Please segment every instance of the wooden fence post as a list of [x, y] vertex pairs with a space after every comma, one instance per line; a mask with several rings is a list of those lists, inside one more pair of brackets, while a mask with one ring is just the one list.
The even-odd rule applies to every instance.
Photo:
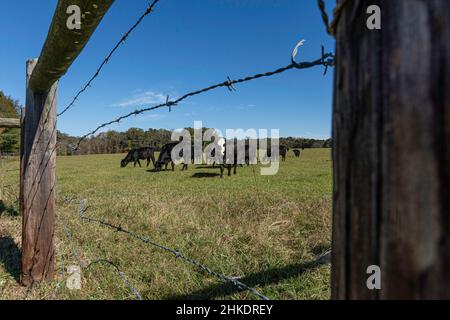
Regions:
[[[337, 27], [336, 68], [334, 91], [333, 122], [333, 164], [334, 168], [333, 215], [332, 299], [429, 299], [450, 299], [450, 184], [450, 64], [448, 60], [450, 53], [450, 14], [450, 1], [364, 0], [350, 2], [345, 9]], [[370, 5], [378, 5], [381, 9], [381, 30], [370, 30], [365, 26], [369, 15], [365, 12]], [[369, 275], [365, 272], [370, 265], [378, 265], [381, 270], [381, 290], [369, 290], [366, 284]]]
[[[94, 3], [86, 0], [58, 0], [48, 35], [38, 60], [31, 60], [27, 62], [27, 79], [26, 108], [22, 126], [20, 207], [22, 214], [22, 262], [21, 281], [23, 285], [29, 286], [39, 281], [52, 279], [54, 268], [54, 256], [53, 239], [55, 216], [55, 173], [56, 151], [56, 108], [57, 82], [66, 72], [85, 46], [91, 36], [112, 4], [114, 0], [106, 0]], [[67, 9], [74, 5], [78, 6], [82, 13], [81, 29], [72, 29], [67, 27]]]
[[20, 126], [20, 119], [12, 118], [0, 118], [0, 128], [19, 128]]
[[22, 217], [22, 262], [21, 281], [23, 285], [29, 286], [36, 282], [53, 279], [54, 263], [54, 249], [53, 240], [55, 216], [55, 198], [54, 193], [55, 187], [56, 141], [56, 109], [57, 83], [56, 81], [47, 93], [35, 93], [29, 86], [29, 80], [38, 60], [28, 60], [27, 65], [27, 78], [26, 107], [24, 121], [21, 132], [22, 136], [21, 159], [21, 184], [20, 188]]

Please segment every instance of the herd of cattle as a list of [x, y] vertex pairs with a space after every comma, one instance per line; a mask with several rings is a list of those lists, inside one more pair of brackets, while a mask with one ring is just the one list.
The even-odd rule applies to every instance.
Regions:
[[[158, 160], [155, 160], [155, 153], [158, 149], [151, 147], [146, 147], [136, 148], [129, 151], [125, 158], [121, 160], [121, 168], [126, 167], [130, 162], [134, 162], [134, 168], [138, 164], [140, 168], [141, 166], [140, 160], [147, 160], [147, 168], [152, 161], [155, 171], [161, 171], [164, 166], [165, 171], [170, 163], [172, 171], [174, 171], [175, 164], [172, 158], [172, 149], [180, 142], [172, 142], [164, 145], [159, 153]], [[242, 166], [238, 160], [237, 150], [234, 147], [234, 157], [227, 157], [226, 150], [223, 153], [223, 161], [219, 164], [220, 170], [220, 177], [223, 178], [223, 173], [226, 166], [230, 177], [231, 173], [231, 167], [233, 167], [233, 172], [235, 175], [238, 164]], [[278, 151], [282, 161], [286, 161], [286, 156], [290, 148], [281, 144]], [[245, 145], [245, 158], [244, 160], [247, 166], [251, 164], [249, 146]], [[292, 149], [296, 158], [300, 157], [300, 149]], [[194, 150], [192, 146], [191, 153], [191, 162], [194, 163]], [[181, 170], [183, 171], [188, 169], [188, 163], [184, 163]], [[267, 156], [271, 156], [270, 151], [267, 151]], [[215, 157], [214, 150], [210, 156]], [[214, 161], [211, 166], [215, 167], [216, 163]], [[180, 156], [183, 156], [181, 151]]]

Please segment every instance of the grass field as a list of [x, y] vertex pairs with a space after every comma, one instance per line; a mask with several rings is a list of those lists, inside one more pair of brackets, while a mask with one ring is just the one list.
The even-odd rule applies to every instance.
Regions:
[[189, 171], [181, 172], [178, 165], [173, 172], [151, 172], [144, 168], [120, 168], [119, 163], [123, 155], [102, 155], [57, 157], [57, 222], [55, 238], [56, 254], [56, 280], [50, 283], [40, 284], [28, 290], [19, 285], [21, 219], [18, 215], [18, 178], [18, 161], [2, 163], [0, 177], [0, 299], [135, 299], [134, 295], [112, 267], [106, 264], [97, 264], [82, 272], [82, 290], [68, 290], [65, 285], [67, 274], [64, 270], [70, 265], [87, 264], [98, 259], [106, 259], [116, 263], [145, 299], [255, 299], [251, 292], [238, 290], [230, 284], [225, 284], [167, 253], [123, 234], [79, 219], [77, 202], [64, 202], [64, 195], [87, 199], [88, 208], [85, 215], [106, 220], [145, 236], [159, 243], [178, 250], [216, 271], [231, 276], [240, 276], [240, 280], [272, 299], [329, 299], [330, 264], [317, 263], [316, 258], [331, 248], [331, 162], [329, 149], [306, 149], [298, 160], [290, 153], [286, 162], [281, 163], [279, 173], [274, 176], [260, 176], [258, 166], [238, 168], [237, 176], [218, 178], [219, 170], [204, 166], [190, 166]]

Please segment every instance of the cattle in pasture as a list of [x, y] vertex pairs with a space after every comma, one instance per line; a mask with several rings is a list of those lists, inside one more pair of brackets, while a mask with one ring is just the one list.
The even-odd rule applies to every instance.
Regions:
[[296, 158], [300, 157], [301, 151], [298, 149], [293, 149], [293, 150], [295, 157], [298, 157]]
[[239, 160], [239, 155], [238, 153], [236, 140], [234, 141], [233, 156], [227, 154], [226, 143], [224, 139], [221, 144], [222, 148], [223, 161], [220, 165], [220, 177], [223, 178], [223, 174], [225, 167], [227, 167], [228, 175], [229, 177], [231, 174], [231, 168], [233, 165], [233, 173], [237, 175], [237, 165], [242, 166], [242, 160], [249, 166], [251, 161], [249, 157], [255, 158], [256, 161], [256, 154], [250, 156], [250, 147], [247, 143], [245, 146], [244, 158]]
[[289, 151], [289, 147], [288, 147], [284, 145], [280, 145], [279, 148], [279, 154], [281, 155], [282, 161], [285, 161], [286, 159], [287, 152]]
[[[250, 149], [249, 145], [245, 145], [245, 156], [244, 160], [246, 165], [249, 166], [250, 164]], [[214, 159], [215, 155], [215, 149], [211, 152], [211, 155]], [[215, 160], [212, 164], [212, 167], [215, 168], [216, 163]], [[236, 147], [235, 148], [235, 156], [237, 159], [237, 154]], [[239, 166], [242, 167], [243, 167], [243, 165], [242, 163], [238, 163]], [[256, 160], [256, 154], [252, 157]]]
[[[191, 146], [191, 162], [193, 165], [195, 161], [194, 146]], [[181, 172], [182, 171], [187, 170], [188, 168], [188, 163], [186, 162], [184, 162], [182, 168]], [[181, 150], [180, 155], [180, 157], [183, 157], [183, 150]]]
[[173, 172], [174, 170], [174, 163], [171, 155], [173, 148], [180, 142], [172, 142], [164, 145], [161, 149], [161, 151], [155, 165], [155, 169], [156, 171], [160, 171], [162, 170], [162, 166], [165, 166], [165, 170], [167, 170], [168, 165], [170, 162], [172, 169]]
[[121, 166], [122, 168], [127, 166], [129, 162], [134, 162], [134, 166], [135, 168], [138, 163], [140, 168], [141, 166], [140, 160], [147, 160], [147, 168], [149, 165], [151, 160], [153, 164], [155, 167], [155, 159], [154, 155], [155, 149], [151, 147], [143, 147], [141, 148], [137, 148], [130, 150], [125, 158], [121, 160]]

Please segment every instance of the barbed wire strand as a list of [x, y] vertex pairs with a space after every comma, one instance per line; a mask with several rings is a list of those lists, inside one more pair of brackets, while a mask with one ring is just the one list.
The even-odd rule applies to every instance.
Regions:
[[124, 272], [122, 272], [116, 264], [109, 260], [103, 259], [99, 259], [92, 262], [88, 265], [86, 266], [85, 270], [87, 270], [93, 266], [93, 265], [103, 263], [103, 264], [107, 264], [111, 266], [115, 269], [117, 273], [123, 280], [126, 286], [131, 290], [138, 300], [143, 300], [141, 295], [139, 291], [131, 284], [128, 278]]
[[144, 18], [152, 12], [154, 7], [160, 0], [154, 0], [147, 8], [145, 12], [141, 15], [137, 21], [122, 37], [114, 47], [109, 53], [98, 68], [94, 74], [78, 93], [74, 97], [67, 107], [65, 107], [63, 111], [57, 114], [57, 118], [67, 112], [70, 108], [74, 106], [75, 102], [78, 100], [79, 96], [89, 88], [94, 80], [98, 77], [100, 73], [103, 68], [108, 62], [117, 49], [124, 43], [133, 30], [137, 28]]
[[[125, 273], [121, 271], [118, 265], [109, 260], [105, 259], [98, 259], [88, 264], [80, 258], [81, 256], [77, 248], [76, 243], [71, 232], [69, 230], [66, 223], [64, 221], [60, 220], [63, 225], [63, 229], [71, 243], [71, 247], [72, 254], [78, 262], [82, 269], [89, 270], [93, 266], [100, 263], [107, 264], [113, 267], [118, 275], [121, 277], [125, 284], [132, 292], [138, 300], [142, 300], [142, 297], [140, 293], [131, 283]], [[68, 203], [72, 202], [73, 198], [69, 199], [64, 199], [64, 202]]]
[[334, 37], [336, 37], [336, 31], [337, 25], [339, 21], [343, 11], [345, 7], [349, 4], [350, 0], [345, 0], [339, 1], [333, 11], [333, 19], [330, 24], [330, 20], [326, 11], [325, 4], [324, 0], [317, 0], [318, 6], [321, 13], [322, 19], [325, 26], [328, 34]]
[[269, 298], [263, 295], [253, 288], [248, 286], [240, 281], [236, 278], [227, 276], [219, 273], [186, 256], [179, 251], [170, 248], [163, 245], [157, 243], [153, 241], [148, 238], [141, 236], [133, 232], [123, 228], [121, 226], [117, 226], [109, 222], [94, 218], [85, 216], [85, 211], [86, 213], [88, 207], [86, 205], [87, 201], [84, 199], [80, 201], [79, 214], [80, 219], [107, 227], [116, 231], [117, 232], [121, 232], [150, 245], [172, 254], [177, 258], [197, 267], [199, 269], [204, 271], [210, 275], [213, 276], [226, 283], [231, 283], [241, 290], [247, 290], [251, 292], [258, 297], [263, 300], [269, 300]]
[[170, 112], [172, 107], [177, 105], [184, 100], [190, 97], [198, 95], [218, 88], [225, 87], [231, 91], [235, 89], [233, 85], [246, 82], [264, 77], [268, 77], [279, 74], [291, 69], [305, 69], [321, 65], [325, 67], [325, 75], [329, 66], [334, 66], [334, 55], [331, 53], [325, 53], [322, 45], [322, 53], [321, 58], [310, 62], [296, 62], [295, 59], [298, 48], [305, 43], [303, 39], [295, 48], [292, 54], [291, 64], [277, 69], [276, 70], [257, 74], [234, 80], [232, 80], [228, 77], [227, 81], [212, 85], [199, 90], [187, 93], [175, 100], [170, 101], [168, 96], [166, 102], [150, 107], [139, 109], [117, 118], [111, 121], [102, 124], [93, 130], [81, 137], [76, 144], [74, 150], [78, 150], [82, 142], [88, 137], [95, 134], [101, 129], [115, 123], [119, 123], [123, 120], [132, 116], [136, 116], [143, 113], [165, 107], [168, 107]]

